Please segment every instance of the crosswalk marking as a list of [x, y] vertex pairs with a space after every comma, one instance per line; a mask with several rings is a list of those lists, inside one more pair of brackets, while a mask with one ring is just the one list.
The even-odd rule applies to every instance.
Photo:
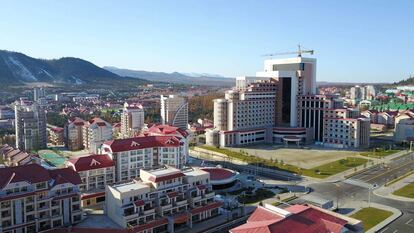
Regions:
[[369, 189], [372, 189], [373, 187], [374, 186], [370, 184], [359, 180], [349, 179], [347, 179], [343, 181], [345, 183], [361, 187]]

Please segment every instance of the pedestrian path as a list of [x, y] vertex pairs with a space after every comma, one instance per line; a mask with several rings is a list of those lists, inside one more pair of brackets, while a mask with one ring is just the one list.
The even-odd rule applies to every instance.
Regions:
[[379, 188], [373, 192], [374, 194], [379, 196], [391, 199], [402, 201], [414, 202], [414, 199], [400, 196], [395, 195], [392, 193], [410, 183], [414, 182], [414, 174], [413, 174], [409, 176], [404, 178], [403, 179], [392, 184], [388, 186], [383, 186]]

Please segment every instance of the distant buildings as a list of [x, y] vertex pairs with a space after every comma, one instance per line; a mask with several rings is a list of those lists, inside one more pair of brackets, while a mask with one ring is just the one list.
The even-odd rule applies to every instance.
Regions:
[[5, 106], [0, 106], [0, 120], [3, 119], [13, 119], [15, 118], [15, 114], [13, 109], [9, 107]]
[[75, 117], [75, 118], [71, 120], [65, 125], [64, 132], [65, 145], [69, 150], [74, 151], [80, 150], [84, 148], [83, 139], [83, 129], [86, 124], [86, 121], [78, 117]]
[[366, 118], [360, 117], [356, 117], [360, 114], [356, 113], [353, 117], [352, 110], [348, 109], [335, 109], [326, 111], [324, 125], [324, 131], [323, 144], [328, 147], [341, 148], [368, 148], [370, 141], [370, 120]]
[[283, 209], [267, 204], [263, 206], [258, 206], [256, 209], [248, 219], [246, 223], [230, 230], [230, 233], [255, 233], [260, 232], [275, 233], [284, 232], [307, 233], [338, 233], [342, 232], [357, 233], [363, 233], [364, 231], [362, 221], [311, 205], [294, 205]]
[[37, 154], [32, 154], [28, 152], [13, 148], [14, 147], [7, 145], [9, 144], [5, 144], [1, 146], [0, 147], [0, 160], [3, 161], [3, 164], [8, 167], [11, 167], [25, 165], [35, 163], [40, 163], [40, 159]]
[[107, 186], [106, 193], [107, 198], [106, 203], [106, 214], [115, 222], [119, 225], [125, 228], [132, 228], [139, 227], [142, 231], [149, 232], [174, 232], [175, 227], [187, 227], [191, 229], [193, 225], [206, 219], [219, 215], [219, 209], [223, 204], [214, 200], [215, 193], [211, 189], [209, 173], [198, 169], [193, 169], [181, 170], [170, 167], [164, 167], [156, 170], [140, 170], [140, 178], [128, 183], [119, 184], [111, 186]]
[[34, 98], [34, 102], [37, 102], [41, 100], [41, 99], [46, 97], [46, 93], [44, 88], [40, 87], [37, 87], [33, 89]]
[[109, 123], [99, 118], [95, 117], [89, 121], [84, 124], [83, 129], [83, 144], [84, 148], [89, 150], [90, 153], [98, 154], [102, 145], [104, 142], [112, 139], [112, 125]]
[[350, 98], [354, 103], [355, 104], [363, 100], [372, 100], [374, 99], [376, 95], [376, 91], [374, 86], [372, 85], [361, 86], [355, 85], [357, 86], [351, 87], [350, 92]]
[[[265, 60], [264, 72], [257, 72], [256, 77], [236, 77], [236, 87], [231, 90], [226, 91], [224, 99], [214, 99], [214, 129], [206, 129], [206, 144], [218, 146], [236, 146], [257, 143], [307, 143], [314, 142], [328, 146], [334, 146], [334, 143], [326, 143], [334, 140], [327, 139], [337, 129], [331, 129], [335, 125], [327, 123], [329, 111], [337, 109], [344, 110], [343, 101], [334, 96], [324, 95], [316, 95], [316, 59], [298, 57], [289, 59]], [[366, 130], [369, 134], [369, 128], [362, 130], [361, 125], [366, 125], [357, 123], [355, 127], [364, 132], [364, 140]], [[359, 112], [346, 118], [359, 119]], [[335, 121], [338, 125], [342, 125], [342, 119], [329, 119]], [[348, 144], [357, 145], [366, 145], [365, 140], [364, 143], [354, 142]], [[339, 138], [348, 136], [338, 134]], [[340, 139], [341, 144], [346, 148], [345, 144]], [[352, 110], [348, 110], [351, 114]]]
[[78, 186], [81, 182], [79, 175], [73, 170], [68, 168], [48, 170], [37, 164], [32, 164], [14, 167], [0, 168], [0, 196], [1, 204], [0, 206], [1, 218], [0, 232], [25, 232], [30, 233], [41, 232], [52, 229], [75, 224], [81, 222], [83, 213], [80, 203], [80, 194]]
[[16, 147], [19, 149], [28, 151], [41, 149], [47, 147], [46, 117], [45, 109], [36, 104], [31, 105], [15, 105], [15, 117]]
[[187, 129], [188, 121], [188, 101], [187, 97], [178, 96], [174, 95], [165, 96], [161, 95], [161, 116], [162, 124], [166, 124], [178, 127], [185, 130]]
[[53, 144], [54, 145], [63, 145], [64, 143], [64, 128], [58, 127], [54, 127], [52, 128], [47, 128], [48, 135], [48, 139], [49, 143]]
[[407, 110], [409, 111], [404, 111], [399, 113], [396, 117], [395, 120], [394, 141], [398, 143], [414, 141], [414, 112]]
[[137, 103], [131, 104], [125, 103], [124, 106], [121, 117], [121, 138], [125, 138], [132, 137], [139, 134], [140, 132], [144, 127], [144, 122], [145, 116], [143, 106], [140, 104], [135, 104]]

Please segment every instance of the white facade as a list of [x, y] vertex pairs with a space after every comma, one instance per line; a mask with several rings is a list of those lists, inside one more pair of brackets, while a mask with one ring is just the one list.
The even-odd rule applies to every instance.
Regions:
[[167, 124], [178, 127], [182, 129], [186, 130], [188, 126], [188, 101], [187, 97], [177, 96], [173, 95], [165, 96], [161, 95], [161, 116], [162, 124]]
[[139, 134], [140, 132], [144, 127], [145, 114], [144, 111], [143, 106], [140, 104], [131, 104], [125, 103], [121, 117], [121, 137], [123, 138], [132, 137]]
[[199, 169], [190, 169], [182, 171], [171, 167], [165, 167], [155, 170], [140, 170], [140, 180], [135, 180], [131, 182], [106, 187], [106, 215], [122, 227], [134, 227], [144, 225], [150, 223], [157, 223], [156, 226], [169, 232], [174, 232], [175, 224], [185, 224], [188, 228], [192, 228], [195, 223], [219, 214], [218, 209], [222, 204], [214, 201], [214, 193], [211, 189], [210, 180], [210, 174]]
[[272, 141], [273, 127], [280, 126], [298, 128], [298, 106], [297, 97], [300, 95], [308, 95], [316, 93], [316, 59], [299, 57], [290, 59], [267, 60], [264, 63], [264, 71], [257, 72], [255, 77], [236, 77], [236, 87], [232, 90], [226, 91], [225, 98], [214, 100], [214, 124], [215, 130], [209, 130], [206, 134], [206, 141], [210, 143], [218, 142], [220, 146], [239, 145], [262, 142]]
[[102, 152], [109, 155], [115, 162], [116, 166], [116, 181], [127, 181], [138, 177], [141, 169], [150, 169], [156, 166], [163, 165], [167, 165], [179, 168], [183, 167], [187, 160], [188, 154], [184, 143], [181, 138], [179, 138], [172, 136], [144, 136], [133, 138], [112, 140], [102, 145]]
[[15, 105], [15, 121], [16, 143], [16, 148], [27, 151], [45, 148], [47, 147], [47, 142], [46, 119], [46, 114], [44, 109], [36, 104], [30, 106], [24, 105]]
[[99, 118], [95, 118], [87, 122], [83, 127], [83, 144], [84, 148], [88, 149], [90, 153], [92, 153], [96, 154], [100, 152], [101, 147], [104, 142], [112, 139], [112, 125], [109, 123]]
[[365, 148], [369, 147], [370, 138], [370, 119], [366, 118], [349, 118], [348, 115], [351, 110], [345, 109], [335, 109], [333, 110], [326, 110], [324, 118], [324, 133], [323, 142], [324, 146], [328, 147], [341, 148]]

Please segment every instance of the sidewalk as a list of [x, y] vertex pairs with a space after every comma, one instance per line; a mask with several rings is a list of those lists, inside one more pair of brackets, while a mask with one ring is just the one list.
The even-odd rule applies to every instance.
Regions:
[[371, 207], [388, 211], [392, 212], [393, 214], [389, 217], [383, 221], [367, 231], [365, 232], [368, 233], [372, 233], [376, 232], [380, 230], [398, 218], [402, 215], [401, 211], [395, 208], [377, 203], [371, 202], [369, 205], [367, 202], [363, 201], [354, 201], [346, 203], [346, 206], [349, 207], [353, 208], [354, 210], [345, 215], [350, 216], [362, 209], [365, 208]]
[[376, 232], [380, 230], [398, 218], [402, 215], [402, 212], [399, 210], [391, 207], [376, 203], [371, 203], [371, 207], [372, 207], [385, 210], [387, 211], [391, 211], [393, 214], [389, 217], [383, 221], [367, 231], [365, 232], [368, 233], [372, 233]]
[[405, 197], [398, 196], [393, 194], [393, 192], [401, 188], [410, 183], [414, 182], [414, 174], [404, 178], [401, 180], [388, 186], [387, 187], [383, 186], [373, 191], [374, 194], [382, 197], [396, 200], [410, 202], [414, 202], [414, 199]]

